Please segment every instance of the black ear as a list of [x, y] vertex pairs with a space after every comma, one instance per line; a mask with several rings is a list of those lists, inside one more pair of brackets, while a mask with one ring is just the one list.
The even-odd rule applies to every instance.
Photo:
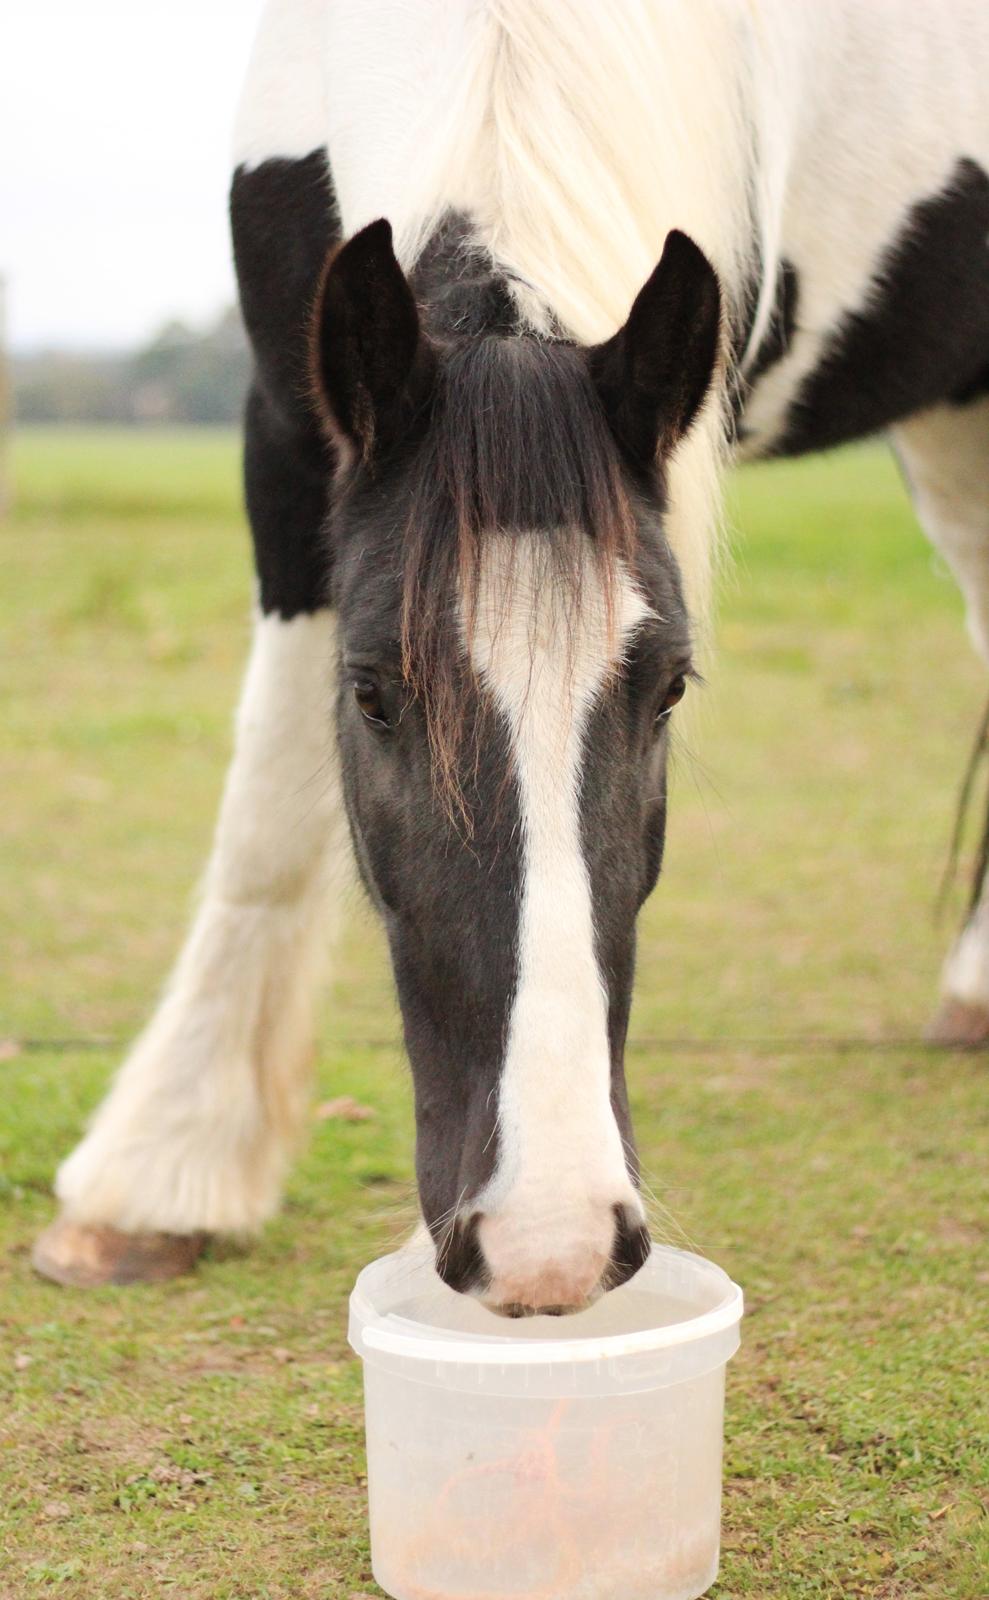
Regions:
[[687, 433], [707, 393], [718, 358], [720, 340], [721, 296], [717, 275], [702, 251], [683, 233], [675, 229], [668, 234], [660, 262], [636, 298], [625, 325], [610, 339], [589, 351], [591, 373], [615, 435], [634, 460], [645, 466], [652, 463], [658, 451], [667, 452]]
[[313, 376], [317, 400], [332, 426], [354, 442], [366, 458], [397, 435], [407, 411], [414, 374], [421, 374], [428, 361], [413, 293], [393, 251], [391, 224], [384, 219], [369, 224], [331, 255], [324, 270], [315, 308], [313, 347]]

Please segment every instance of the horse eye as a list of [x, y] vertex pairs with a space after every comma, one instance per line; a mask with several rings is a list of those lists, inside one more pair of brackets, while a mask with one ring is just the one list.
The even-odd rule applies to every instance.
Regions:
[[670, 683], [657, 719], [659, 721], [666, 718], [683, 697], [686, 689], [686, 675], [681, 673], [676, 675]]
[[377, 684], [370, 680], [357, 680], [353, 686], [356, 703], [364, 719], [373, 726], [387, 728], [389, 724], [383, 705], [380, 690]]

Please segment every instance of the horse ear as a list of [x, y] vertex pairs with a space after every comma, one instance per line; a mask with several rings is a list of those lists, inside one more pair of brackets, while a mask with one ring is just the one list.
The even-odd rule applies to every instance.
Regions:
[[356, 445], [365, 459], [399, 432], [414, 370], [421, 367], [425, 346], [413, 293], [393, 251], [391, 223], [380, 219], [363, 228], [328, 258], [317, 297], [313, 333], [313, 375], [316, 400], [331, 427]]
[[589, 350], [590, 370], [614, 434], [636, 462], [643, 466], [652, 465], [658, 451], [669, 452], [687, 433], [705, 397], [718, 360], [721, 325], [721, 294], [717, 275], [703, 252], [687, 235], [675, 229], [668, 234], [660, 262], [636, 298], [626, 323], [611, 339]]

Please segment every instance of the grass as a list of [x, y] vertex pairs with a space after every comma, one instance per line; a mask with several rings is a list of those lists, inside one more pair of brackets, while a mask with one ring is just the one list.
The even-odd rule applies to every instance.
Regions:
[[[960, 769], [985, 687], [964, 637], [957, 593], [919, 535], [890, 461], [872, 448], [829, 460], [747, 470], [735, 488], [736, 562], [722, 605], [719, 660], [678, 766], [666, 878], [644, 916], [629, 1073], [644, 1164], [674, 1231], [721, 1262], [748, 1291], [743, 1345], [729, 1372], [722, 1600], [870, 1596], [883, 1600], [975, 1600], [988, 1592], [989, 1109], [985, 1058], [932, 1053], [919, 1044], [949, 929], [930, 914]], [[0, 1072], [0, 1600], [181, 1595], [184, 1600], [342, 1600], [374, 1594], [366, 1540], [359, 1372], [345, 1345], [345, 1299], [357, 1268], [396, 1237], [413, 1206], [410, 1102], [381, 937], [360, 911], [337, 966], [322, 1033], [318, 1094], [353, 1094], [376, 1111], [371, 1123], [316, 1122], [279, 1218], [250, 1252], [219, 1246], [196, 1278], [163, 1287], [72, 1296], [32, 1278], [26, 1252], [51, 1212], [50, 1177], [100, 1095], [122, 1045], [146, 1014], [184, 928], [192, 886], [208, 847], [247, 636], [251, 588], [238, 495], [235, 441], [228, 436], [31, 433], [17, 440], [15, 513], [3, 530], [0, 714], [4, 887], [0, 913], [0, 1032], [11, 1039]]]

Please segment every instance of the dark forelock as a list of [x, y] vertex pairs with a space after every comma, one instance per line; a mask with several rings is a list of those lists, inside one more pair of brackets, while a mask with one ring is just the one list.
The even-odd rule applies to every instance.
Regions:
[[425, 708], [438, 782], [448, 795], [457, 793], [458, 755], [463, 745], [464, 673], [470, 673], [460, 621], [463, 614], [470, 631], [485, 539], [495, 534], [533, 533], [542, 541], [542, 581], [559, 586], [570, 602], [577, 603], [589, 541], [609, 604], [619, 562], [633, 566], [636, 526], [619, 456], [581, 351], [568, 343], [525, 336], [488, 335], [453, 345], [442, 359], [428, 427], [413, 467], [405, 542], [402, 623], [403, 667]]

